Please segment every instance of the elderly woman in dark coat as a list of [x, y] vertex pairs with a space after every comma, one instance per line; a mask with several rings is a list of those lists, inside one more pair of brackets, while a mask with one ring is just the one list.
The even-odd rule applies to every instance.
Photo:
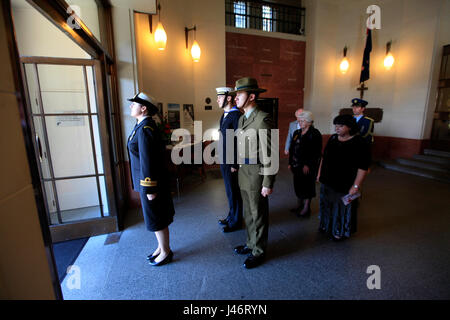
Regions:
[[294, 132], [289, 151], [289, 167], [293, 173], [294, 187], [296, 195], [298, 199], [298, 207], [292, 210], [298, 217], [308, 217], [311, 211], [310, 207], [311, 199], [316, 196], [315, 185], [318, 168], [320, 163], [322, 147], [322, 135], [313, 125], [313, 117], [312, 113], [308, 111], [304, 111], [298, 116], [299, 120], [300, 128]]
[[349, 238], [351, 233], [356, 231], [356, 218], [357, 212], [358, 198], [345, 205], [341, 198], [348, 194], [353, 195], [361, 192], [361, 186], [364, 180], [370, 165], [371, 158], [369, 146], [358, 133], [358, 128], [355, 119], [350, 115], [339, 115], [334, 120], [336, 134], [331, 136], [325, 148], [321, 164], [318, 175], [318, 179], [322, 183], [320, 194], [320, 224], [319, 231], [329, 233], [333, 240], [337, 241]]
[[152, 266], [159, 266], [171, 262], [174, 253], [170, 250], [169, 237], [169, 231], [168, 226], [172, 223], [174, 214], [174, 208], [168, 181], [168, 175], [162, 154], [164, 154], [165, 146], [155, 122], [152, 118], [158, 111], [155, 99], [141, 92], [134, 97], [128, 100], [132, 102], [130, 106], [131, 116], [138, 120], [128, 140], [128, 152], [130, 163], [132, 181], [134, 190], [140, 193], [143, 215], [147, 230], [154, 232], [158, 242], [158, 248], [151, 254], [147, 258]]

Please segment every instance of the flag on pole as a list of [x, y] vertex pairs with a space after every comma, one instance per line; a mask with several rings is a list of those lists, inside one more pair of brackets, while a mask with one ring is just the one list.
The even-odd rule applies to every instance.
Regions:
[[372, 50], [372, 43], [371, 30], [367, 28], [367, 33], [366, 46], [365, 46], [363, 59], [360, 78], [360, 83], [364, 82], [370, 78], [369, 68], [370, 64], [370, 53]]

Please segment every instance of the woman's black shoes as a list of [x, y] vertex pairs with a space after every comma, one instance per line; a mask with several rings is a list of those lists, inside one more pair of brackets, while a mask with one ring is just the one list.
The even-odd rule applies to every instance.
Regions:
[[310, 209], [304, 213], [300, 213], [302, 212], [295, 214], [298, 216], [296, 217], [303, 218], [309, 218], [311, 214], [311, 210]]
[[330, 239], [335, 242], [340, 242], [345, 240], [347, 238], [343, 236], [341, 237], [336, 237], [332, 235], [331, 235]]
[[155, 259], [159, 254], [159, 253], [155, 255], [149, 255], [147, 256], [147, 260], [151, 261]]
[[301, 206], [298, 207], [290, 209], [290, 212], [298, 214], [297, 213], [301, 210], [302, 206]]
[[228, 220], [226, 219], [221, 219], [218, 221], [219, 225], [223, 225], [224, 226], [228, 225]]
[[167, 264], [171, 262], [173, 258], [173, 253], [174, 252], [170, 251], [166, 258], [159, 262], [155, 262], [155, 260], [149, 260], [149, 264], [153, 266], [161, 266]]

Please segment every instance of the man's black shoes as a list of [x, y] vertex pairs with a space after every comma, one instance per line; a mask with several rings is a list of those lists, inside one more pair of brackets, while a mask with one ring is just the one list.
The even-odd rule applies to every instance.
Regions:
[[264, 260], [264, 255], [255, 256], [251, 255], [245, 260], [244, 265], [244, 267], [248, 269], [254, 268], [262, 264]]
[[228, 223], [227, 219], [221, 219], [218, 221], [219, 225], [222, 225], [227, 226], [228, 224]]
[[227, 225], [223, 228], [223, 232], [226, 233], [232, 232], [242, 229], [239, 226], [231, 227]]
[[252, 249], [249, 248], [245, 245], [240, 245], [242, 246], [238, 246], [234, 248], [234, 250], [237, 254], [241, 254], [243, 255], [248, 254], [252, 252]]

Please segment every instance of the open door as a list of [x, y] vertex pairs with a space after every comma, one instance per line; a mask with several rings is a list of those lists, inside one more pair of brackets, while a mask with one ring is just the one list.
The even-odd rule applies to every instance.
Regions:
[[21, 61], [24, 83], [28, 95], [27, 103], [34, 140], [35, 153], [38, 159], [41, 188], [44, 195], [48, 222], [53, 242], [63, 241], [118, 231], [117, 226], [117, 213], [111, 169], [109, 138], [101, 77], [101, 65], [99, 60], [34, 57], [22, 57]]
[[430, 142], [430, 147], [438, 150], [450, 152], [450, 44], [443, 47], [443, 55], [441, 65], [438, 88], [438, 95], [433, 121], [433, 125]]

